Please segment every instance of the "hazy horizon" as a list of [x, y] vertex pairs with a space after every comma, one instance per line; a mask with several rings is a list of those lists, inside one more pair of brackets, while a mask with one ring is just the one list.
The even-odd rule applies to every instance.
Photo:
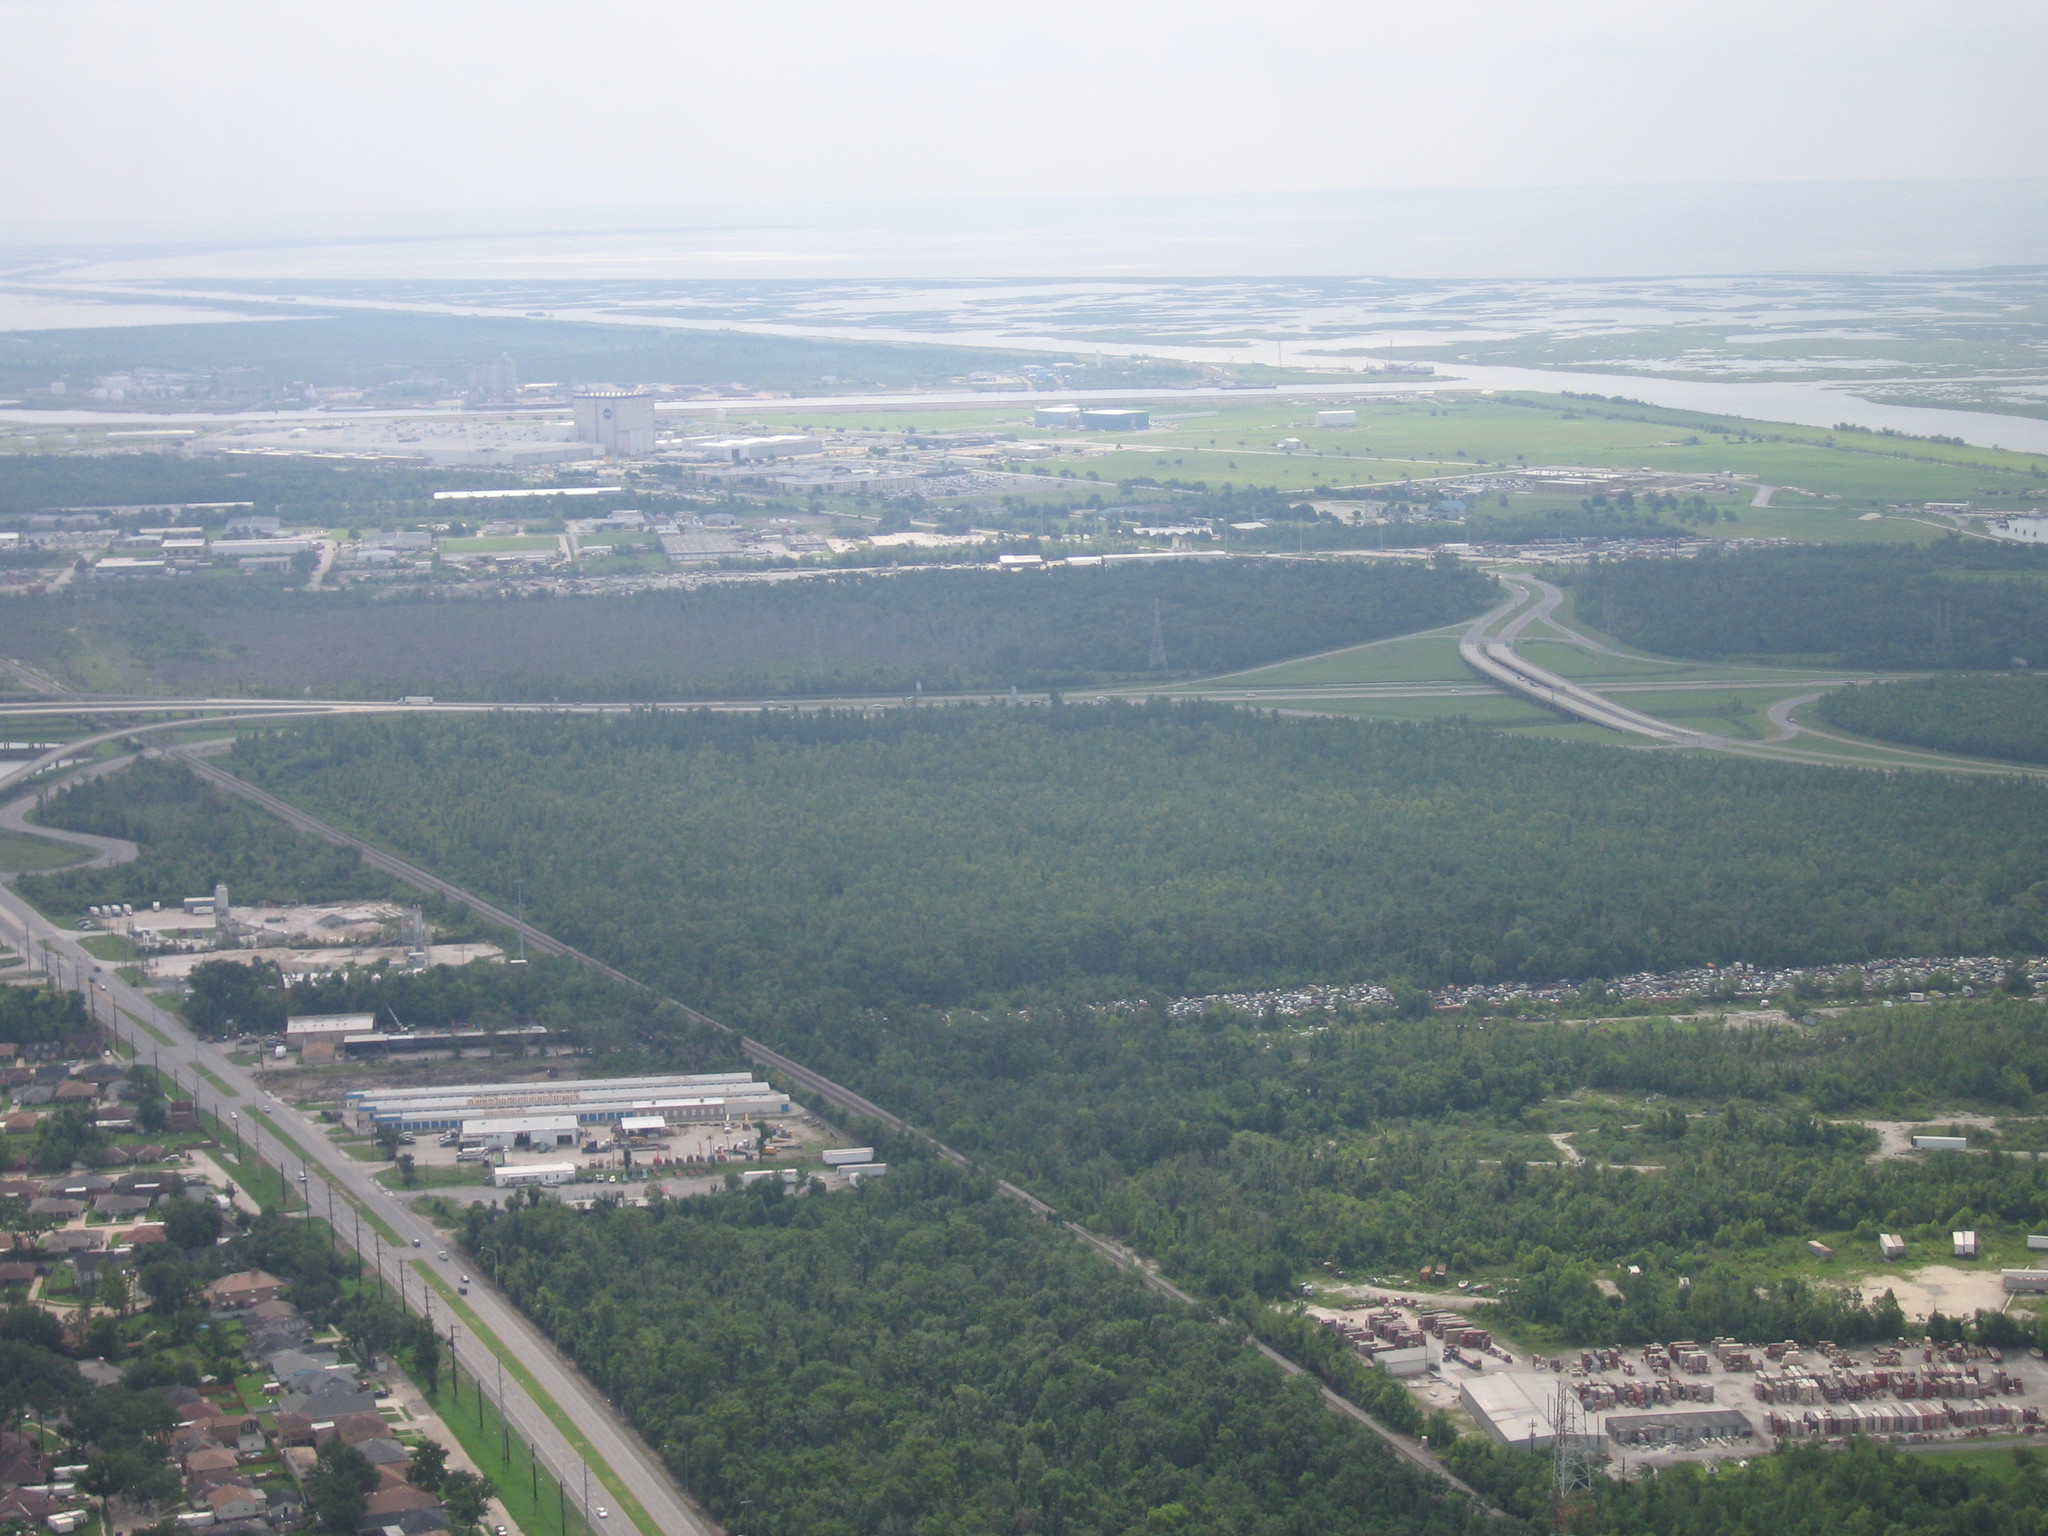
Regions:
[[240, 279], [756, 279], [1166, 277], [1602, 278], [1744, 275], [1775, 272], [1934, 272], [2048, 264], [2048, 177], [1452, 188], [1045, 198], [1000, 197], [733, 203], [610, 209], [454, 210], [349, 218], [311, 216], [33, 226], [0, 222], [0, 257], [15, 273], [97, 280]]

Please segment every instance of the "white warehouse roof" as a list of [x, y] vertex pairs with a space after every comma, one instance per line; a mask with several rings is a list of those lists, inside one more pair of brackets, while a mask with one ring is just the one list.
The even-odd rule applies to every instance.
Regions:
[[296, 1036], [330, 1034], [362, 1034], [375, 1032], [375, 1015], [371, 1013], [352, 1013], [348, 1014], [301, 1016], [289, 1018], [286, 1027], [286, 1036]]
[[576, 1133], [579, 1129], [578, 1121], [573, 1115], [552, 1116], [503, 1117], [462, 1121], [462, 1135], [500, 1135]]

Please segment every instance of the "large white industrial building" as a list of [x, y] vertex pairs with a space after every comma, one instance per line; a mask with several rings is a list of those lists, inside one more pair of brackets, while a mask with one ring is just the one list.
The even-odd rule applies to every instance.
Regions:
[[491, 1136], [501, 1123], [532, 1140], [537, 1130], [545, 1145], [569, 1128], [612, 1127], [629, 1118], [659, 1119], [665, 1124], [703, 1123], [789, 1112], [788, 1096], [745, 1073], [725, 1073], [356, 1090], [344, 1095], [342, 1111], [359, 1132], [390, 1125], [403, 1132], [448, 1131]]
[[656, 437], [654, 397], [636, 391], [593, 388], [579, 393], [572, 399], [577, 440], [599, 445], [608, 457], [642, 456], [653, 451]]

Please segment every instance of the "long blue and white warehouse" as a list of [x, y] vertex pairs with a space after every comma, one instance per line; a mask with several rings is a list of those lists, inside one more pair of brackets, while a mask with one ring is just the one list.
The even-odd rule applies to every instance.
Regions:
[[462, 1131], [465, 1123], [511, 1116], [573, 1119], [578, 1126], [612, 1126], [625, 1119], [659, 1119], [669, 1124], [706, 1123], [791, 1112], [787, 1094], [742, 1072], [514, 1083], [484, 1083], [413, 1088], [366, 1088], [345, 1093], [341, 1107], [348, 1122], [360, 1132], [390, 1126], [404, 1132]]

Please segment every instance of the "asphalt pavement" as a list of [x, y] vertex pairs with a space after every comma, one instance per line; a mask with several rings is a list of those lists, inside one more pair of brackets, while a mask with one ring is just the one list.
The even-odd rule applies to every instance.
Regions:
[[[597, 1388], [585, 1380], [441, 1232], [371, 1177], [371, 1168], [332, 1144], [324, 1127], [273, 1096], [219, 1046], [200, 1040], [175, 1016], [78, 945], [79, 936], [50, 922], [10, 889], [0, 887], [0, 937], [27, 956], [42, 955], [54, 968], [59, 983], [86, 991], [95, 1014], [223, 1121], [233, 1115], [246, 1141], [299, 1185], [317, 1214], [333, 1213], [335, 1229], [374, 1263], [381, 1256], [372, 1226], [356, 1221], [349, 1205], [373, 1212], [400, 1238], [400, 1253], [382, 1245], [382, 1269], [393, 1288], [408, 1261], [425, 1261], [453, 1289], [465, 1269], [472, 1275], [466, 1303], [503, 1349], [567, 1415], [616, 1480], [650, 1515], [653, 1536], [714, 1536], [722, 1528], [683, 1494], [657, 1456], [627, 1427]], [[591, 1467], [586, 1506], [583, 1457], [519, 1382], [503, 1376], [503, 1412], [517, 1434], [534, 1447], [594, 1532], [630, 1536], [634, 1527]], [[431, 1307], [438, 1328], [457, 1323], [457, 1358], [473, 1379], [486, 1382], [497, 1401], [498, 1360], [414, 1276], [405, 1280], [404, 1295], [415, 1311]], [[306, 1162], [263, 1125], [266, 1120], [306, 1154]], [[596, 1507], [608, 1507], [608, 1517], [595, 1518]]]

